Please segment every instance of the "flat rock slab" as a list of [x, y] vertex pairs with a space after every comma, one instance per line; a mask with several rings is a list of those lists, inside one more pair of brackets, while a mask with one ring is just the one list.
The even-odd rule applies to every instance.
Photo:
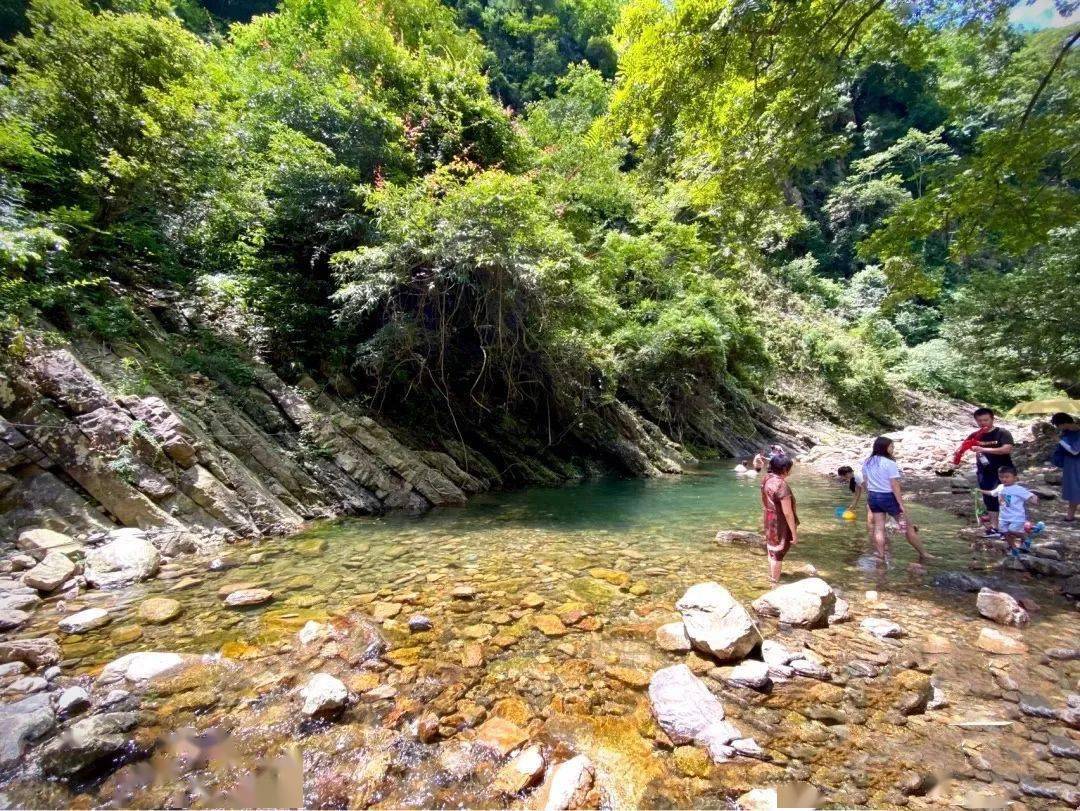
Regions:
[[55, 551], [49, 551], [41, 561], [23, 575], [23, 582], [27, 585], [44, 592], [50, 592], [58, 588], [74, 575], [76, 566], [65, 554]]
[[987, 652], [1000, 655], [1019, 655], [1028, 652], [1028, 647], [1023, 641], [998, 630], [990, 628], [983, 628], [976, 641], [976, 646]]
[[39, 637], [41, 638], [12, 640], [0, 642], [0, 663], [17, 662], [22, 662], [32, 667], [47, 667], [58, 663], [61, 658], [61, 649], [56, 639], [51, 637]]
[[524, 729], [507, 719], [496, 716], [489, 718], [476, 729], [474, 741], [477, 745], [490, 749], [501, 756], [505, 756], [526, 742], [529, 736]]

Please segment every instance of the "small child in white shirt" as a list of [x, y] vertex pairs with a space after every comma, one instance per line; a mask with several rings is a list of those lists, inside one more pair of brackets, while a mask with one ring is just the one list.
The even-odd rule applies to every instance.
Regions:
[[1000, 502], [999, 529], [1004, 536], [1012, 555], [1017, 555], [1020, 548], [1029, 549], [1031, 544], [1029, 535], [1032, 531], [1032, 524], [1027, 520], [1026, 505], [1029, 500], [1033, 506], [1038, 504], [1038, 497], [1029, 490], [1018, 483], [1018, 475], [1014, 466], [1001, 466], [998, 471], [1000, 484], [992, 490], [979, 490], [985, 495], [997, 497]]

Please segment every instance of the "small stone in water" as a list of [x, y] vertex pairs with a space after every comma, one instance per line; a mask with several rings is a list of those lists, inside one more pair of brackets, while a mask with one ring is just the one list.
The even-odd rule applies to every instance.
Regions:
[[155, 624], [165, 624], [179, 616], [182, 612], [182, 607], [178, 600], [158, 597], [146, 600], [139, 606], [138, 617], [144, 622]]
[[273, 598], [273, 592], [269, 590], [260, 588], [244, 589], [232, 592], [225, 598], [225, 604], [230, 607], [242, 607], [262, 604], [267, 602]]
[[308, 716], [325, 715], [343, 707], [348, 698], [348, 690], [341, 681], [327, 673], [316, 673], [299, 693], [304, 702], [302, 712]]
[[508, 763], [500, 769], [492, 786], [493, 791], [505, 795], [515, 795], [534, 784], [543, 772], [545, 767], [545, 763], [542, 751], [539, 746], [530, 746], [519, 753]]
[[533, 618], [534, 626], [546, 636], [551, 637], [556, 637], [565, 635], [569, 631], [556, 614], [540, 614]]
[[484, 665], [483, 647], [478, 643], [471, 643], [464, 646], [462, 653], [462, 666], [468, 668], [477, 668]]
[[326, 636], [329, 630], [327, 626], [314, 621], [309, 621], [298, 631], [298, 639], [303, 646], [311, 643]]
[[143, 633], [142, 628], [137, 625], [124, 625], [115, 627], [111, 630], [109, 635], [110, 641], [114, 646], [120, 646], [137, 640], [142, 637]]
[[29, 619], [30, 615], [28, 612], [16, 609], [0, 610], [0, 631], [12, 630], [21, 626]]
[[451, 592], [451, 596], [456, 599], [472, 599], [477, 593], [474, 587], [466, 585], [460, 585], [453, 588]]
[[407, 624], [410, 631], [415, 632], [421, 632], [431, 630], [433, 626], [432, 620], [427, 616], [420, 614], [416, 614], [409, 617]]
[[530, 608], [535, 609], [544, 606], [546, 601], [542, 596], [534, 592], [530, 592], [523, 596], [521, 600], [521, 605], [526, 608]]
[[58, 626], [61, 631], [71, 634], [79, 634], [102, 626], [110, 622], [110, 617], [106, 609], [96, 608], [90, 608], [64, 618], [59, 621]]
[[492, 750], [501, 756], [505, 756], [528, 740], [528, 735], [522, 728], [510, 721], [500, 717], [496, 716], [487, 719], [476, 731], [475, 743]]
[[904, 635], [903, 629], [897, 623], [887, 620], [879, 618], [867, 618], [862, 621], [860, 627], [872, 635], [879, 638], [898, 638]]

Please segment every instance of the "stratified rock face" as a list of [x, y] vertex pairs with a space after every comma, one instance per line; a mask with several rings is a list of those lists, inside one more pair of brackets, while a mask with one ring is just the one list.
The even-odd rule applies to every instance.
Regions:
[[984, 588], [979, 591], [976, 603], [977, 609], [981, 615], [1000, 624], [1020, 627], [1026, 625], [1029, 621], [1028, 613], [1015, 598], [1008, 594]]
[[836, 597], [831, 587], [823, 579], [812, 577], [778, 586], [752, 602], [752, 606], [756, 612], [764, 616], [776, 616], [781, 623], [802, 627], [820, 627], [826, 625], [835, 605]]
[[160, 567], [160, 552], [144, 537], [134, 533], [126, 533], [102, 546], [88, 551], [85, 562], [85, 575], [88, 582], [99, 587], [106, 587], [146, 580], [155, 575]]
[[651, 679], [648, 692], [653, 713], [662, 729], [675, 744], [695, 743], [709, 748], [711, 754], [726, 746], [732, 740], [741, 737], [741, 733], [725, 720], [724, 706], [691, 671], [688, 666], [679, 664], [657, 671]]
[[747, 611], [723, 586], [713, 581], [692, 586], [676, 604], [676, 608], [682, 615], [686, 633], [695, 649], [708, 653], [722, 661], [736, 660], [746, 656], [762, 639], [757, 627]]
[[31, 358], [26, 364], [42, 393], [63, 405], [77, 416], [111, 404], [111, 398], [99, 381], [66, 349], [55, 349]]
[[199, 450], [199, 444], [194, 434], [166, 404], [161, 398], [153, 396], [140, 397], [136, 396], [120, 397], [120, 401], [135, 418], [146, 425], [166, 454], [181, 467], [187, 468], [195, 463]]

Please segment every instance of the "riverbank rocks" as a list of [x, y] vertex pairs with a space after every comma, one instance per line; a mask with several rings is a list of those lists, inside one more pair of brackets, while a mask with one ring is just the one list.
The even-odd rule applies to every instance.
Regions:
[[23, 583], [42, 592], [51, 592], [58, 588], [75, 574], [76, 566], [65, 554], [55, 551], [49, 551], [37, 564], [23, 575]]
[[712, 582], [693, 585], [676, 603], [676, 608], [682, 616], [686, 634], [695, 649], [710, 654], [721, 661], [741, 659], [762, 641], [761, 634], [746, 609], [720, 584]]
[[530, 804], [530, 808], [546, 811], [569, 811], [593, 806], [589, 801], [589, 795], [595, 780], [595, 767], [591, 760], [583, 755], [579, 755], [554, 767]]
[[16, 541], [17, 548], [27, 553], [37, 561], [42, 561], [49, 552], [54, 551], [65, 555], [79, 551], [82, 547], [81, 543], [67, 535], [47, 528], [27, 529], [21, 532]]
[[982, 628], [976, 642], [976, 646], [990, 653], [1002, 655], [1019, 655], [1028, 652], [1028, 647], [1024, 642], [998, 630], [990, 628]]
[[40, 638], [0, 641], [0, 663], [17, 662], [22, 662], [34, 668], [46, 667], [57, 664], [61, 658], [61, 649], [56, 639], [52, 637], [40, 637]]
[[100, 608], [89, 608], [61, 619], [58, 624], [60, 630], [68, 634], [80, 634], [106, 625], [110, 620], [110, 616], [107, 610]]
[[245, 607], [263, 604], [271, 600], [275, 594], [271, 591], [263, 588], [255, 588], [251, 589], [242, 589], [230, 592], [224, 599], [225, 605], [229, 607]]
[[89, 693], [82, 686], [74, 685], [63, 690], [57, 700], [57, 712], [63, 717], [67, 718], [76, 715], [89, 707], [91, 703]]
[[126, 531], [119, 530], [109, 534], [111, 540], [104, 545], [87, 551], [85, 562], [85, 577], [90, 584], [102, 588], [146, 580], [156, 575], [160, 567], [160, 553], [147, 539], [141, 530]]
[[715, 763], [724, 760], [729, 755], [727, 744], [742, 735], [726, 720], [723, 705], [691, 671], [686, 665], [675, 665], [660, 670], [653, 674], [648, 691], [652, 711], [658, 723], [670, 740], [676, 745], [693, 743], [708, 748]]
[[105, 760], [111, 760], [129, 746], [130, 736], [126, 734], [138, 724], [138, 712], [113, 712], [93, 716], [78, 721], [45, 746], [41, 755], [42, 770], [49, 776], [68, 779], [86, 775]]
[[1027, 624], [1030, 618], [1028, 613], [1018, 601], [1010, 595], [1003, 592], [994, 591], [987, 588], [982, 588], [977, 595], [976, 606], [980, 615], [1003, 625], [1021, 627]]
[[300, 691], [300, 696], [303, 700], [302, 711], [308, 717], [324, 716], [332, 714], [343, 707], [348, 699], [348, 689], [340, 680], [327, 673], [316, 673]]
[[781, 623], [794, 626], [814, 628], [826, 625], [836, 603], [836, 597], [831, 587], [821, 578], [811, 577], [778, 586], [753, 601], [752, 606], [757, 613], [763, 616], [777, 617]]
[[662, 650], [679, 653], [689, 652], [692, 647], [690, 640], [686, 633], [685, 627], [682, 622], [673, 622], [657, 627], [655, 634], [656, 643]]
[[55, 717], [48, 694], [39, 693], [17, 701], [0, 705], [0, 769], [10, 768], [18, 762], [31, 742], [40, 738], [52, 730], [55, 724]]

